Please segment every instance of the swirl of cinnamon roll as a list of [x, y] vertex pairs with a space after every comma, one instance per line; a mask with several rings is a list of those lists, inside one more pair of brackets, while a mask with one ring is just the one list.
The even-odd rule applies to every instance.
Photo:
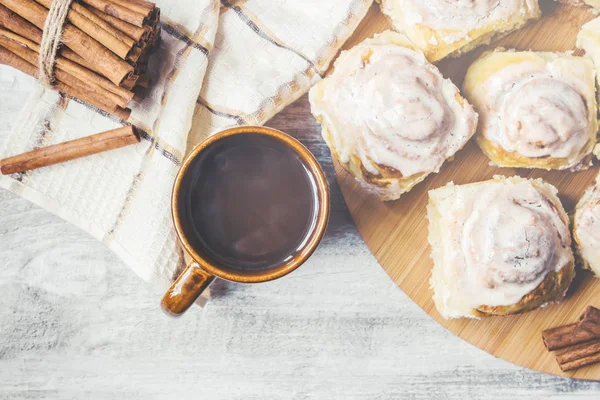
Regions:
[[481, 120], [477, 141], [486, 155], [498, 166], [540, 168], [548, 169], [585, 168], [589, 166], [598, 128], [595, 93], [595, 70], [592, 62], [585, 58], [561, 54], [497, 51], [485, 54], [472, 65], [466, 76], [464, 90], [466, 95], [480, 112]]
[[577, 255], [584, 268], [593, 271], [595, 275], [600, 277], [600, 174], [596, 179], [596, 181], [585, 193], [577, 204], [573, 224], [573, 235], [576, 245]]
[[453, 156], [473, 136], [477, 121], [477, 116], [470, 105], [459, 95], [458, 90], [449, 80], [444, 79], [438, 69], [427, 61], [421, 52], [414, 50], [404, 36], [389, 31], [373, 39], [369, 39], [340, 56], [335, 66], [335, 72], [311, 89], [310, 98], [313, 113], [323, 128], [323, 136], [337, 159], [367, 187], [387, 200], [396, 199], [431, 173], [438, 172], [445, 160]]
[[436, 61], [448, 55], [454, 56], [470, 50], [480, 45], [489, 43], [493, 37], [512, 31], [521, 27], [530, 20], [538, 18], [541, 14], [537, 0], [378, 0], [381, 4], [382, 11], [388, 16], [396, 29], [405, 33], [425, 54], [430, 61]]
[[491, 181], [462, 186], [451, 185], [430, 192], [429, 216], [430, 220], [430, 237], [435, 263], [432, 279], [437, 307], [445, 318], [472, 317], [489, 314], [503, 315], [526, 311], [559, 299], [564, 295], [573, 277], [574, 258], [572, 253], [568, 218], [556, 195], [557, 191], [554, 187], [540, 180], [528, 180], [516, 177], [512, 178], [497, 177]]

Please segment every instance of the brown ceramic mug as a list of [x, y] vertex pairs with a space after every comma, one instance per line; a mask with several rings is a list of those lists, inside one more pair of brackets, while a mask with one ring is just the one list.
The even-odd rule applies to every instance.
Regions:
[[[172, 212], [175, 229], [182, 245], [192, 261], [163, 297], [161, 304], [164, 311], [171, 316], [179, 316], [188, 309], [216, 278], [243, 283], [258, 283], [277, 279], [297, 269], [312, 255], [325, 233], [330, 211], [328, 183], [319, 163], [306, 147], [285, 133], [265, 127], [246, 126], [231, 129], [215, 134], [201, 143], [186, 157], [176, 178], [172, 198]], [[235, 168], [246, 162], [241, 177]], [[264, 195], [258, 187], [268, 187]], [[258, 179], [255, 186], [252, 179]], [[277, 208], [277, 204], [285, 206]]]

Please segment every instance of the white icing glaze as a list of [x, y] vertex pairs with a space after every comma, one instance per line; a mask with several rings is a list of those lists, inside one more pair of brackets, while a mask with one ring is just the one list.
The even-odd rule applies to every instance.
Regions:
[[578, 204], [576, 209], [574, 225], [574, 235], [577, 240], [578, 249], [581, 255], [589, 267], [596, 275], [600, 276], [600, 195], [599, 176], [595, 185], [588, 189]]
[[444, 260], [442, 267], [446, 293], [443, 297], [445, 311], [449, 317], [469, 316], [473, 310], [481, 306], [509, 306], [517, 303], [540, 284], [550, 271], [559, 271], [573, 260], [568, 222], [557, 209], [560, 205], [554, 204], [556, 189], [549, 185], [544, 186], [545, 194], [528, 180], [513, 180], [495, 181], [458, 187], [454, 187], [453, 195], [442, 201], [449, 207], [444, 209], [442, 227], [445, 240], [442, 241]]
[[[498, 20], [507, 20], [522, 14], [535, 7], [535, 0], [395, 0], [395, 7], [404, 12], [406, 22], [412, 25], [421, 24], [436, 30], [455, 30], [464, 33]], [[462, 36], [456, 36], [456, 40], [460, 40]]]
[[479, 99], [482, 130], [485, 138], [508, 152], [515, 152], [530, 158], [548, 157], [568, 159], [577, 164], [584, 155], [584, 150], [590, 139], [590, 119], [587, 99], [594, 99], [594, 87], [589, 84], [590, 79], [583, 79], [588, 76], [583, 63], [573, 59], [557, 57], [549, 61], [540, 58], [509, 65], [493, 74], [475, 90], [474, 96]]
[[390, 167], [402, 173], [406, 177], [421, 173], [437, 172], [445, 160], [455, 154], [471, 137], [477, 122], [477, 117], [471, 106], [465, 102], [464, 106], [457, 100], [458, 90], [449, 80], [444, 79], [435, 66], [429, 64], [421, 52], [373, 38], [340, 55], [334, 74], [320, 84], [320, 99], [311, 92], [311, 102], [314, 115], [322, 117], [332, 137], [330, 147], [334, 148], [342, 162], [347, 163], [352, 155], [359, 157], [365, 169], [374, 174], [380, 174], [374, 164]]
[[577, 234], [580, 239], [580, 244], [581, 248], [595, 250], [596, 254], [600, 253], [600, 204], [595, 205], [595, 206], [582, 209], [577, 221]]
[[[591, 57], [596, 66], [600, 66], [600, 17], [592, 20], [583, 25], [581, 30], [577, 38], [577, 47], [584, 50], [587, 56]], [[600, 82], [600, 73], [597, 77], [599, 84]], [[600, 4], [600, 0], [599, 0], [598, 4]]]

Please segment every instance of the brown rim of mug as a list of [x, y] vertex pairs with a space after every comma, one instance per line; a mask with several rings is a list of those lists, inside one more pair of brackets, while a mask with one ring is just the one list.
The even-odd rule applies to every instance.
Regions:
[[[193, 260], [197, 262], [203, 270], [220, 278], [241, 283], [255, 283], [264, 282], [280, 278], [292, 272], [304, 263], [314, 252], [322, 239], [327, 227], [330, 211], [330, 195], [328, 182], [318, 162], [312, 153], [301, 143], [289, 135], [275, 129], [256, 126], [243, 126], [225, 130], [211, 136], [196, 146], [184, 160], [176, 177], [173, 188], [171, 204], [173, 222], [180, 241], [183, 247]], [[290, 147], [299, 155], [305, 165], [313, 176], [317, 187], [318, 207], [319, 207], [314, 228], [310, 237], [294, 258], [278, 267], [270, 270], [241, 274], [229, 271], [230, 268], [215, 265], [215, 263], [198, 253], [190, 244], [182, 228], [179, 216], [179, 198], [181, 182], [191, 163], [202, 151], [217, 141], [238, 134], [261, 134], [277, 139]]]

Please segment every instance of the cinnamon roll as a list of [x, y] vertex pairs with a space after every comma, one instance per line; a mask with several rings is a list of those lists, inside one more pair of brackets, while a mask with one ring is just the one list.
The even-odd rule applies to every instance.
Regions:
[[488, 44], [495, 38], [511, 32], [522, 27], [529, 21], [541, 17], [541, 12], [537, 0], [378, 0], [381, 4], [381, 9], [388, 17], [396, 30], [405, 33], [425, 54], [430, 61], [434, 62], [447, 56], [456, 57], [481, 45]]
[[429, 236], [434, 264], [431, 280], [436, 308], [445, 319], [468, 317], [476, 318], [488, 315], [506, 315], [528, 311], [559, 300], [564, 296], [574, 276], [574, 257], [572, 252], [568, 218], [557, 196], [557, 189], [542, 180], [529, 180], [518, 177], [507, 178], [498, 176], [489, 181], [459, 186], [452, 184], [429, 192], [428, 216], [430, 225]]
[[575, 241], [576, 254], [584, 269], [591, 270], [595, 275], [600, 277], [600, 174], [596, 179], [596, 181], [585, 193], [577, 204], [573, 220], [573, 237]]
[[465, 95], [479, 112], [481, 119], [476, 140], [480, 147], [495, 165], [502, 167], [512, 167], [552, 169], [584, 169], [589, 167], [598, 129], [595, 77], [595, 68], [591, 59], [563, 54], [507, 51], [502, 48], [492, 52], [484, 53], [468, 70], [463, 88]]
[[[600, 17], [588, 22], [582, 26], [577, 38], [577, 47], [585, 51], [586, 55], [592, 59], [596, 67], [597, 73], [597, 80], [600, 85], [600, 75], [598, 70], [600, 65]], [[600, 0], [598, 0], [599, 7], [600, 9]]]
[[474, 134], [477, 123], [477, 116], [473, 109], [460, 95], [458, 90], [450, 80], [444, 78], [436, 67], [428, 62], [421, 51], [417, 50], [405, 36], [391, 31], [387, 31], [372, 39], [368, 39], [350, 50], [342, 53], [335, 63], [335, 72], [312, 88], [309, 96], [313, 115], [322, 126], [322, 134], [334, 157], [368, 190], [377, 194], [384, 200], [395, 200], [431, 174], [439, 171], [444, 161], [454, 156]]

